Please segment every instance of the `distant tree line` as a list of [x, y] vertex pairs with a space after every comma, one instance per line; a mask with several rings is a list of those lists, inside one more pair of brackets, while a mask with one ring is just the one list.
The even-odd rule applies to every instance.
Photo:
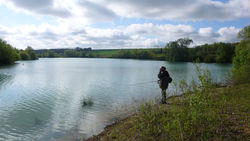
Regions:
[[72, 57], [91, 58], [113, 58], [140, 59], [151, 59], [164, 60], [165, 58], [163, 52], [164, 49], [157, 48], [155, 49], [121, 49], [101, 50], [93, 50], [90, 48], [76, 48], [72, 49], [45, 49], [35, 50], [36, 53], [38, 57], [54, 58], [55, 57]]
[[234, 55], [235, 45], [236, 47], [237, 43], [225, 43], [219, 42], [221, 43], [206, 44], [198, 46], [191, 48], [188, 47], [193, 41], [187, 38], [182, 38], [175, 41], [172, 41], [166, 44], [165, 48], [143, 49], [124, 49], [102, 50], [93, 50], [90, 48], [79, 48], [79, 47], [72, 49], [48, 49], [36, 50], [37, 56], [40, 57], [46, 57], [50, 58], [57, 57], [71, 57], [94, 58], [116, 58], [137, 59], [144, 59], [165, 60], [175, 62], [191, 62], [199, 60], [200, 62], [213, 63], [211, 62], [222, 63], [231, 63]]
[[160, 55], [162, 54], [162, 49], [121, 49], [123, 50], [119, 50], [119, 52], [115, 54], [112, 55], [112, 58], [118, 58], [135, 59], [151, 59], [160, 60], [164, 60], [164, 55]]
[[171, 61], [191, 62], [194, 61], [199, 60], [200, 62], [213, 63], [211, 62], [222, 63], [231, 63], [233, 58], [235, 54], [234, 50], [237, 43], [225, 43], [219, 42], [221, 43], [206, 44], [194, 47], [195, 48], [188, 48], [188, 47], [193, 41], [190, 39], [186, 38], [182, 38], [168, 43], [167, 43], [165, 48], [166, 50], [166, 60]]
[[89, 48], [82, 48], [76, 47], [78, 48], [70, 49], [45, 49], [35, 50], [36, 53], [38, 57], [45, 58], [63, 57], [78, 57], [85, 58], [83, 57], [90, 58], [99, 57], [95, 54], [93, 54], [92, 50], [89, 46]]
[[38, 58], [34, 51], [32, 47], [28, 46], [25, 50], [19, 50], [15, 48], [9, 44], [5, 41], [1, 39], [0, 40], [0, 65], [2, 65], [13, 64], [15, 61], [20, 60], [34, 60], [38, 59]]

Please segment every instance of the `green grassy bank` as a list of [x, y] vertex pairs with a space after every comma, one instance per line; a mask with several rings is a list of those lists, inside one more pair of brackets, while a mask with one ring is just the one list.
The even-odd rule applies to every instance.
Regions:
[[219, 88], [212, 88], [200, 90], [177, 97], [172, 97], [167, 100], [167, 104], [164, 105], [160, 104], [147, 103], [141, 106], [136, 114], [119, 121], [105, 128], [105, 131], [98, 135], [90, 138], [89, 141], [104, 140], [102, 141], [119, 140], [172, 140], [249, 140], [250, 136], [250, 126], [249, 122], [250, 118], [250, 84], [249, 83]]

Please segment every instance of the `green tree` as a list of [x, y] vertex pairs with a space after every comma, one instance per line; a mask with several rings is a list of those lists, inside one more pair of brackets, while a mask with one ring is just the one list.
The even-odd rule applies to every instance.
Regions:
[[240, 31], [239, 30], [238, 37], [243, 39], [245, 41], [249, 41], [250, 39], [250, 25], [245, 27]]
[[233, 60], [233, 66], [234, 64], [233, 73], [233, 78], [236, 83], [242, 83], [246, 82], [249, 83], [250, 81], [250, 45], [249, 34], [250, 36], [250, 26], [248, 26], [244, 28], [239, 32], [238, 36], [243, 39], [237, 46], [235, 50], [236, 55], [235, 56]]
[[167, 48], [166, 55], [167, 60], [170, 61], [187, 61], [188, 59], [188, 47], [193, 41], [191, 39], [187, 38], [182, 38], [178, 39], [178, 40], [167, 43], [165, 47]]
[[216, 51], [216, 62], [219, 63], [227, 63], [232, 62], [232, 60], [234, 53], [234, 46], [233, 46], [230, 44], [220, 43], [219, 42], [218, 47]]
[[209, 63], [215, 62], [214, 61], [214, 56], [210, 54], [209, 53], [206, 57], [205, 55], [204, 62]]
[[48, 51], [48, 57], [51, 58], [55, 57], [55, 55], [54, 51]]
[[30, 58], [27, 52], [23, 51], [21, 51], [19, 55], [20, 55], [20, 59], [23, 60], [30, 60]]
[[64, 56], [67, 57], [76, 57], [76, 51], [73, 50], [73, 49], [69, 49], [64, 51]]
[[16, 49], [14, 49], [11, 45], [7, 44], [7, 42], [1, 39], [0, 40], [0, 64], [12, 64], [18, 59], [18, 55], [17, 54]]
[[35, 60], [38, 59], [32, 47], [28, 46], [25, 50], [25, 51], [28, 55], [31, 60]]

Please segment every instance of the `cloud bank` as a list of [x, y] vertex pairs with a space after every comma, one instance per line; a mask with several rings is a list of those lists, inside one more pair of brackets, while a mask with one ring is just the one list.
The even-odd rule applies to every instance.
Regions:
[[250, 17], [250, 0], [230, 0], [225, 3], [219, 1], [209, 0], [118, 0], [120, 1], [114, 0], [1, 0], [1, 3], [8, 5], [14, 9], [19, 10], [23, 10], [28, 12], [37, 14], [54, 16], [64, 18], [73, 17], [77, 15], [80, 15], [86, 18], [91, 18], [94, 22], [98, 17], [100, 21], [101, 20], [113, 19], [117, 16], [132, 18], [159, 19], [184, 20], [219, 20], [219, 21], [236, 19], [244, 17]]
[[33, 26], [24, 26], [13, 29], [10, 29], [6, 27], [0, 26], [0, 33], [4, 31], [4, 39], [5, 39], [15, 46], [24, 48], [28, 45], [37, 48], [60, 48], [81, 47], [106, 48], [140, 48], [153, 47], [157, 46], [164, 47], [167, 42], [175, 40], [186, 37], [193, 39], [196, 46], [197, 45], [206, 43], [221, 42], [234, 42], [239, 41], [237, 34], [240, 29], [233, 27], [223, 27], [218, 30], [214, 32], [211, 27], [205, 28], [200, 28], [199, 30], [195, 30], [192, 26], [188, 25], [173, 25], [169, 24], [161, 25], [155, 25], [151, 23], [146, 23], [144, 24], [132, 24], [127, 26], [112, 28], [103, 29], [87, 27], [81, 28], [74, 28], [65, 25], [61, 26], [41, 25], [37, 27]]
[[[194, 40], [195, 45], [217, 42], [234, 42], [238, 41], [237, 34], [240, 29], [234, 26], [222, 27], [216, 30], [209, 26], [201, 28], [197, 28], [183, 22], [188, 21], [196, 22], [203, 21], [227, 21], [250, 17], [250, 0], [230, 0], [226, 2], [207, 0], [118, 0], [30, 0], [0, 0], [0, 5], [4, 5], [9, 8], [17, 12], [22, 12], [32, 16], [48, 16], [53, 18], [56, 24], [41, 23], [40, 25], [22, 25], [12, 28], [6, 26], [0, 25], [0, 38], [4, 39], [18, 48], [24, 48], [29, 45], [35, 48], [55, 48], [78, 47], [109, 48], [142, 48], [159, 46], [163, 47], [167, 42], [186, 37], [190, 38]], [[134, 23], [126, 25], [117, 25], [113, 24], [111, 27], [103, 28], [94, 28], [91, 24], [97, 24], [101, 25], [102, 22], [114, 23], [115, 19], [123, 19], [121, 18], [136, 19], [162, 20], [179, 21], [183, 24], [172, 24], [163, 23], [159, 24], [148, 22], [137, 24], [135, 20]]]

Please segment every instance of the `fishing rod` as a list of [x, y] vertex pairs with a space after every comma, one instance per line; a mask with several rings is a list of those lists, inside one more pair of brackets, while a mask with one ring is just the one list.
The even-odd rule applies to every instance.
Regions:
[[131, 84], [129, 84], [129, 86], [133, 85], [132, 86], [146, 84], [156, 82], [158, 82], [158, 80], [153, 80], [155, 81], [149, 81], [137, 83]]

